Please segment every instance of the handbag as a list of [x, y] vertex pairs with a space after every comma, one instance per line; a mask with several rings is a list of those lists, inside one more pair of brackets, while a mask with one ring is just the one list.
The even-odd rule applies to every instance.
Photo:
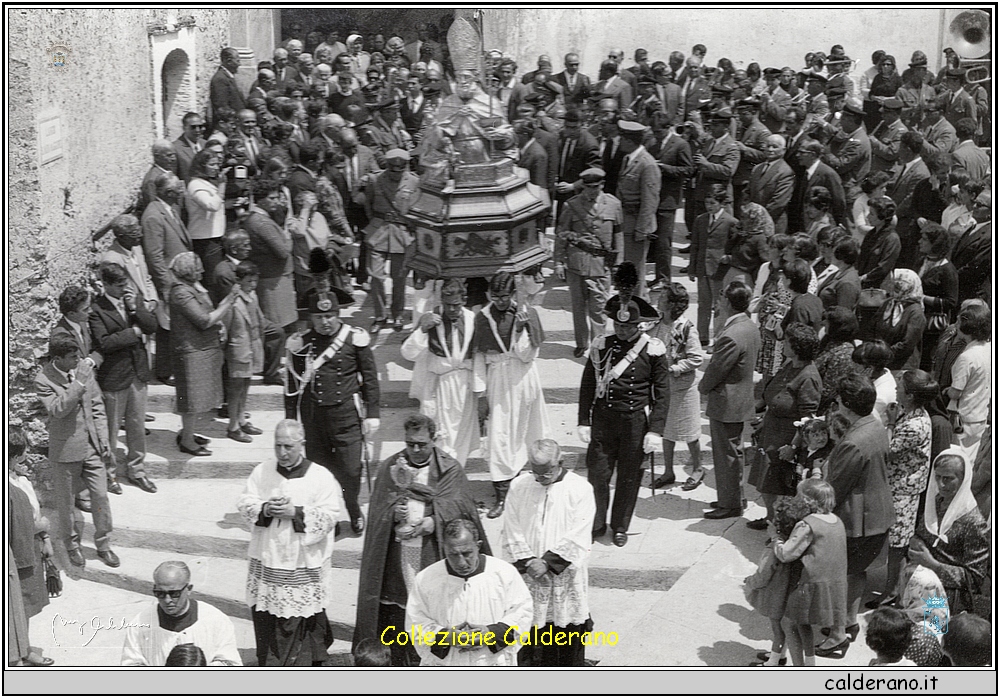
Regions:
[[46, 558], [44, 562], [45, 582], [49, 598], [55, 598], [61, 596], [63, 588], [63, 584], [59, 570], [56, 566], [52, 558]]

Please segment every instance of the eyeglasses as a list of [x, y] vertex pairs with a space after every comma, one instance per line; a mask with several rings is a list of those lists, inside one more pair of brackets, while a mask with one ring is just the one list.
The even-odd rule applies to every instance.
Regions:
[[404, 441], [405, 445], [409, 448], [416, 449], [420, 449], [431, 446], [431, 442], [426, 442]]
[[161, 599], [168, 597], [172, 599], [179, 599], [184, 592], [188, 590], [189, 584], [184, 587], [176, 590], [171, 590], [153, 589], [153, 594], [156, 598]]

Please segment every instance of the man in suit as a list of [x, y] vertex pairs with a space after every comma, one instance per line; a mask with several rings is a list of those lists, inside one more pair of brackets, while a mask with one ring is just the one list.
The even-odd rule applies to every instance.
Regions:
[[889, 446], [888, 432], [873, 411], [876, 400], [876, 390], [868, 377], [852, 373], [839, 380], [837, 403], [839, 411], [852, 424], [829, 455], [827, 480], [835, 490], [836, 506], [833, 512], [843, 522], [847, 537], [847, 622], [842, 626], [832, 627], [828, 638], [819, 645], [816, 651], [818, 656], [827, 656], [848, 645], [847, 628], [857, 627], [855, 621], [865, 589], [866, 571], [879, 556], [895, 517], [892, 496], [886, 475]]
[[98, 270], [104, 289], [104, 295], [98, 297], [91, 306], [88, 322], [95, 346], [105, 359], [95, 376], [103, 394], [108, 426], [109, 479], [117, 481], [117, 448], [118, 430], [123, 421], [126, 433], [127, 455], [126, 470], [128, 480], [146, 492], [155, 493], [158, 489], [145, 475], [146, 442], [144, 420], [147, 397], [147, 386], [152, 378], [145, 345], [147, 337], [157, 330], [157, 321], [133, 288], [126, 270], [115, 262], [102, 262]]
[[551, 58], [547, 55], [540, 55], [537, 60], [536, 65], [537, 66], [536, 70], [525, 73], [521, 79], [522, 84], [529, 85], [535, 80], [535, 76], [540, 73], [545, 73], [547, 77], [552, 71], [552, 63]]
[[428, 103], [424, 96], [419, 78], [410, 75], [407, 80], [407, 94], [400, 101], [400, 117], [407, 132], [413, 137], [415, 142], [419, 143], [421, 137]]
[[701, 74], [701, 65], [700, 60], [692, 56], [687, 59], [686, 74], [682, 82], [678, 83], [681, 88], [680, 101], [684, 122], [690, 121], [700, 124], [702, 120], [702, 109], [712, 101], [711, 87], [708, 82]]
[[734, 211], [739, 213], [748, 195], [747, 190], [751, 173], [755, 165], [762, 163], [765, 159], [764, 148], [767, 139], [771, 134], [770, 130], [759, 121], [758, 114], [761, 103], [758, 97], [750, 96], [741, 100], [736, 106], [736, 113], [739, 124], [738, 129], [740, 134], [735, 142], [740, 153], [740, 162], [733, 177]]
[[155, 181], [158, 176], [165, 173], [177, 173], [178, 165], [178, 157], [176, 149], [173, 143], [165, 139], [158, 139], [153, 142], [152, 147], [153, 164], [144, 177], [140, 187], [140, 193], [137, 205], [136, 215], [141, 216], [145, 208], [156, 198]]
[[240, 65], [239, 52], [234, 48], [228, 47], [222, 49], [220, 53], [220, 60], [221, 64], [210, 82], [210, 101], [213, 115], [219, 108], [226, 107], [238, 112], [246, 107], [245, 98], [237, 83], [235, 77]]
[[992, 245], [991, 194], [988, 189], [979, 194], [973, 206], [973, 213], [977, 224], [963, 233], [954, 246], [951, 256], [951, 260], [957, 270], [959, 280], [958, 297], [959, 303], [979, 295], [983, 285], [990, 277], [993, 250]]
[[95, 542], [98, 557], [110, 567], [120, 567], [120, 561], [109, 545], [113, 525], [107, 486], [108, 478], [104, 460], [108, 455], [108, 426], [99, 387], [94, 379], [94, 365], [82, 356], [75, 338], [54, 336], [49, 341], [49, 360], [35, 377], [35, 388], [48, 414], [49, 459], [59, 520], [59, 534], [65, 544], [70, 562], [78, 568], [86, 564], [80, 545], [84, 524], [82, 515], [73, 508], [73, 495], [84, 487], [89, 490], [95, 530]]
[[945, 109], [945, 117], [957, 130], [959, 121], [965, 118], [970, 118], [975, 122], [977, 118], [977, 109], [975, 101], [966, 90], [966, 69], [958, 68], [948, 69], [945, 78], [947, 102]]
[[870, 140], [872, 151], [872, 163], [871, 168], [872, 172], [882, 171], [891, 172], [897, 163], [900, 137], [908, 130], [901, 120], [900, 116], [903, 104], [900, 100], [893, 98], [883, 101], [881, 109], [882, 120], [872, 132]]
[[264, 163], [260, 161], [260, 155], [266, 146], [259, 134], [257, 113], [250, 109], [243, 109], [237, 113], [239, 132], [235, 137], [243, 140], [245, 150], [248, 158], [254, 166], [260, 168]]
[[592, 91], [595, 96], [613, 99], [617, 102], [619, 109], [626, 109], [634, 99], [634, 92], [630, 84], [618, 75], [619, 67], [616, 62], [609, 60], [602, 63], [599, 72], [598, 80]]
[[923, 138], [918, 132], [908, 131], [901, 136], [898, 158], [901, 169], [898, 176], [887, 188], [887, 195], [897, 203], [897, 231], [901, 244], [901, 253], [896, 266], [919, 270], [922, 263], [918, 248], [920, 232], [917, 222], [919, 203], [914, 201], [914, 192], [920, 183], [930, 179], [930, 172], [920, 156], [923, 145]]
[[[718, 184], [712, 186], [704, 201], [706, 212], [697, 217], [692, 230], [691, 263], [687, 272], [690, 280], [698, 282], [698, 311], [697, 318], [698, 330], [703, 346], [708, 346], [710, 336], [709, 329], [714, 310], [719, 310], [716, 304], [727, 267], [722, 263], [727, 241], [736, 228], [737, 220], [724, 209], [730, 202], [729, 195], [724, 185]], [[719, 333], [723, 318], [716, 317], [715, 334]]]
[[564, 71], [554, 75], [552, 79], [563, 88], [563, 96], [565, 104], [568, 109], [574, 107], [580, 108], [590, 96], [591, 88], [591, 78], [579, 72], [580, 58], [577, 53], [567, 53], [564, 58]]
[[552, 120], [545, 117], [544, 105], [545, 99], [539, 94], [534, 94], [517, 106], [514, 120], [524, 119], [530, 122], [533, 128], [532, 135], [545, 152], [547, 156], [546, 165], [545, 189], [551, 193], [554, 189], [558, 177], [559, 157], [559, 135], [545, 128], [543, 122]]
[[617, 185], [624, 154], [620, 147], [621, 137], [618, 130], [619, 110], [618, 102], [611, 98], [604, 98], [599, 101], [596, 113], [595, 122], [589, 129], [598, 140], [598, 153], [601, 160], [600, 167], [606, 172], [605, 192], [614, 195], [617, 190]]
[[669, 125], [680, 125], [683, 121], [682, 88], [667, 79], [664, 73], [665, 64], [656, 61], [653, 65], [653, 76], [656, 83], [654, 89], [661, 106], [661, 111], [666, 117], [665, 123]]
[[535, 124], [533, 119], [521, 117], [515, 120], [513, 126], [518, 143], [519, 151], [518, 165], [528, 171], [531, 183], [547, 191], [549, 190], [548, 175], [548, 154], [534, 136]]
[[299, 194], [304, 191], [316, 192], [317, 180], [321, 171], [325, 150], [322, 144], [317, 142], [310, 142], [300, 148], [299, 156], [300, 160], [299, 164], [294, 167], [288, 178], [286, 185], [289, 190], [294, 215], [298, 215], [300, 207], [296, 202]]
[[[156, 198], [144, 211], [141, 221], [143, 236], [142, 245], [147, 265], [160, 299], [165, 306], [169, 304], [169, 293], [174, 280], [168, 264], [176, 255], [193, 249], [191, 239], [181, 219], [177, 204], [184, 186], [173, 173], [164, 173], [156, 179]], [[156, 338], [155, 374], [159, 381], [172, 384], [169, 330], [169, 314], [166, 325], [161, 321]]]
[[276, 74], [271, 70], [266, 68], [258, 69], [257, 79], [251, 88], [247, 96], [247, 102], [249, 105], [252, 99], [260, 99], [267, 100], [269, 93], [276, 91]]
[[787, 210], [795, 188], [795, 174], [784, 159], [786, 144], [785, 138], [781, 135], [773, 134], [766, 139], [763, 148], [765, 161], [755, 166], [751, 172], [749, 183], [749, 200], [762, 206], [767, 210], [774, 223], [776, 234], [786, 233], [788, 226], [788, 214]]
[[360, 285], [368, 281], [367, 265], [367, 247], [364, 242], [363, 230], [368, 223], [368, 218], [365, 207], [365, 184], [369, 176], [380, 171], [373, 152], [365, 146], [360, 144], [356, 131], [352, 128], [343, 128], [340, 132], [340, 147], [334, 151], [324, 167], [324, 171], [327, 177], [338, 189], [344, 203], [346, 217], [361, 242], [361, 249], [356, 272], [356, 280]]
[[299, 73], [297, 69], [289, 64], [289, 55], [286, 49], [279, 47], [274, 50], [273, 55], [273, 60], [275, 79], [275, 87], [279, 92], [284, 93], [294, 83], [304, 83], [304, 79]]
[[958, 143], [955, 127], [944, 117], [943, 101], [939, 98], [928, 101], [924, 109], [924, 117], [920, 131], [924, 138], [924, 143], [921, 155], [926, 156], [931, 154], [940, 155], [946, 155], [952, 152]]
[[608, 55], [608, 61], [614, 62], [618, 67], [617, 72], [620, 78], [630, 86], [633, 96], [637, 91], [637, 84], [636, 75], [630, 71], [624, 69], [623, 64], [625, 52], [621, 49], [611, 49]]
[[989, 155], [981, 148], [974, 143], [973, 139], [976, 128], [976, 122], [970, 118], [959, 119], [956, 129], [957, 144], [952, 152], [952, 161], [953, 167], [964, 167], [968, 172], [973, 181], [985, 182], [991, 177], [991, 163]]
[[848, 100], [841, 111], [839, 132], [835, 133], [825, 151], [822, 160], [833, 168], [841, 178], [845, 193], [846, 207], [850, 210], [854, 202], [861, 193], [861, 183], [871, 170], [871, 144], [864, 126], [864, 108], [860, 100]]
[[747, 313], [752, 295], [752, 289], [741, 281], [733, 281], [724, 289], [720, 301], [728, 317], [716, 340], [712, 357], [698, 387], [700, 394], [708, 396], [705, 413], [710, 423], [710, 433], [718, 499], [704, 516], [709, 519], [722, 519], [742, 516], [743, 510], [742, 479], [744, 460], [741, 440], [745, 423], [753, 418], [755, 401], [754, 396], [753, 373], [761, 343], [760, 332]]
[[791, 96], [781, 88], [779, 78], [782, 70], [770, 67], [764, 69], [763, 74], [767, 87], [759, 96], [761, 100], [761, 122], [773, 133], [777, 133], [783, 128], [786, 111], [791, 104]]
[[651, 73], [647, 72], [638, 76], [638, 94], [628, 107], [637, 115], [639, 122], [647, 126], [651, 126], [654, 116], [663, 111], [663, 106], [656, 92], [656, 83]]
[[172, 143], [176, 154], [176, 174], [186, 183], [190, 178], [189, 169], [194, 156], [204, 148], [205, 144], [204, 136], [206, 127], [205, 120], [196, 112], [187, 112], [182, 119], [183, 129], [183, 135]]
[[[693, 229], [694, 219], [706, 211], [704, 201], [713, 184], [721, 184], [726, 187], [728, 201], [732, 200], [732, 180], [738, 168], [741, 156], [739, 148], [730, 133], [733, 114], [728, 107], [723, 107], [709, 117], [708, 128], [709, 136], [702, 141], [699, 149], [692, 155], [696, 171], [696, 179], [690, 216], [689, 230]], [[686, 223], [689, 214], [686, 209]], [[732, 212], [731, 205], [727, 209]]]
[[557, 221], [561, 213], [563, 205], [575, 192], [574, 185], [584, 170], [599, 167], [601, 159], [597, 140], [589, 131], [581, 127], [582, 118], [580, 112], [574, 109], [568, 111], [564, 119], [564, 127], [558, 138], [557, 145], [557, 169], [555, 190], [557, 202]]
[[832, 198], [831, 213], [835, 221], [844, 226], [846, 219], [846, 201], [843, 187], [839, 175], [829, 166], [820, 160], [825, 147], [817, 141], [809, 139], [802, 143], [798, 151], [798, 160], [802, 173], [797, 179], [796, 187], [791, 204], [797, 217], [798, 227], [791, 227], [791, 214], [789, 231], [793, 233], [801, 231], [807, 192], [813, 187], [821, 186], [829, 190]]
[[113, 262], [125, 268], [131, 282], [131, 289], [135, 292], [138, 303], [142, 303], [146, 310], [155, 313], [158, 323], [163, 324], [166, 320], [167, 314], [165, 304], [161, 303], [151, 276], [150, 276], [142, 248], [143, 233], [138, 219], [130, 214], [122, 214], [112, 220], [112, 230], [115, 240], [99, 258], [98, 262]]
[[[693, 160], [690, 144], [677, 130], [684, 127], [667, 125], [661, 141], [657, 145], [656, 159], [661, 175], [661, 184], [659, 202], [657, 209], [657, 225], [654, 256], [656, 270], [653, 290], [659, 290], [672, 280], [671, 266], [673, 250], [673, 233], [677, 211], [682, 206], [684, 185], [694, 172]], [[670, 123], [665, 115], [660, 115], [666, 124]]]
[[621, 135], [620, 148], [625, 154], [615, 196], [621, 201], [623, 216], [624, 260], [633, 262], [638, 272], [639, 279], [636, 293], [644, 299], [648, 298], [645, 269], [651, 238], [655, 237], [657, 226], [656, 212], [659, 202], [661, 175], [657, 162], [646, 150], [642, 143], [646, 128], [638, 122], [620, 120], [617, 125]]

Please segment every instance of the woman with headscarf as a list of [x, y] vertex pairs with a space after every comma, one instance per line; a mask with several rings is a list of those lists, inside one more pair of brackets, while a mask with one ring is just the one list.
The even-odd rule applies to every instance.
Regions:
[[939, 387], [930, 374], [919, 370], [911, 370], [903, 373], [896, 390], [896, 401], [888, 406], [886, 426], [891, 433], [889, 456], [886, 466], [886, 475], [892, 493], [895, 521], [889, 532], [889, 546], [885, 587], [880, 599], [870, 604], [869, 609], [898, 601], [897, 583], [909, 540], [913, 536], [920, 497], [925, 490], [929, 475], [931, 458], [931, 420], [926, 408], [937, 396]]
[[176, 378], [176, 412], [181, 415], [182, 428], [177, 437], [177, 445], [182, 452], [195, 456], [208, 456], [212, 453], [203, 446], [209, 440], [194, 433], [198, 415], [217, 408], [223, 401], [223, 356], [221, 328], [223, 319], [232, 307], [238, 287], [234, 287], [217, 308], [213, 306], [207, 290], [201, 283], [204, 270], [201, 260], [192, 252], [183, 252], [174, 257], [169, 264], [175, 278], [169, 294], [173, 371]]
[[893, 355], [888, 367], [890, 371], [897, 371], [918, 368], [920, 364], [920, 342], [926, 326], [926, 320], [923, 309], [923, 291], [920, 278], [915, 271], [903, 268], [893, 270], [889, 297], [876, 314], [875, 336], [888, 344]]
[[990, 545], [987, 528], [971, 490], [972, 466], [968, 461], [965, 449], [953, 445], [941, 453], [934, 461], [932, 478], [928, 487], [923, 517], [917, 521], [916, 535], [910, 540], [908, 555], [910, 561], [922, 565], [936, 573], [944, 586], [950, 611], [953, 615], [963, 610], [976, 611], [974, 604], [990, 566]]
[[[942, 630], [947, 630], [949, 615], [944, 586], [934, 572], [924, 566], [916, 565], [904, 585], [899, 605], [901, 609], [914, 626], [910, 644], [903, 657], [912, 661], [918, 666], [940, 666], [943, 656], [941, 641], [942, 634], [934, 631], [935, 627]], [[927, 603], [929, 599], [935, 599], [934, 606]]]

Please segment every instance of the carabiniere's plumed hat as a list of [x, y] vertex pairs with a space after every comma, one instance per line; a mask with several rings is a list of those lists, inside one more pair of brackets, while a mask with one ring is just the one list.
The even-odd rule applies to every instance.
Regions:
[[306, 295], [306, 300], [307, 308], [309, 313], [319, 313], [338, 312], [342, 306], [348, 305], [352, 304], [354, 300], [350, 293], [336, 286], [331, 286], [329, 292], [318, 292], [314, 289], [310, 289]]
[[607, 301], [604, 311], [617, 322], [627, 323], [657, 322], [660, 317], [658, 312], [648, 302], [634, 294], [639, 282], [639, 278], [635, 265], [631, 262], [623, 262], [614, 273], [613, 282], [618, 290], [618, 294]]

